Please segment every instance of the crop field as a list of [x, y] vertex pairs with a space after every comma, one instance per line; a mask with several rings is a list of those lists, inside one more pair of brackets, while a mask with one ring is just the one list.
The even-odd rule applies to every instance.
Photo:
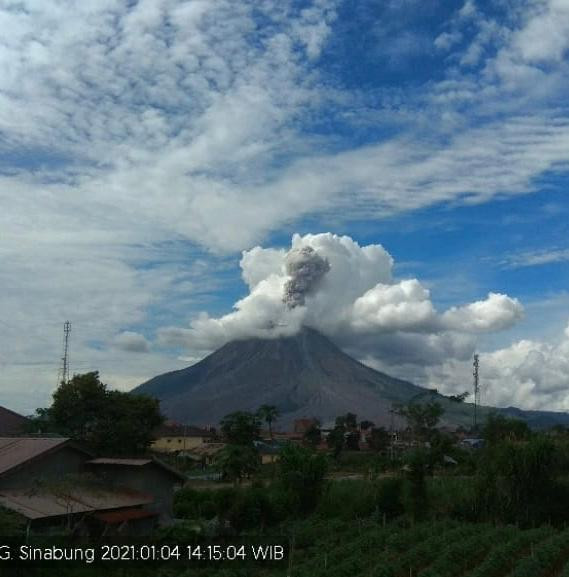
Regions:
[[509, 526], [442, 521], [416, 524], [411, 526], [396, 522], [383, 526], [367, 522], [357, 526], [326, 523], [319, 527], [312, 523], [300, 528], [294, 538], [294, 545], [288, 568], [277, 573], [294, 577], [524, 577], [569, 577], [569, 530], [558, 530], [548, 527], [523, 530]]

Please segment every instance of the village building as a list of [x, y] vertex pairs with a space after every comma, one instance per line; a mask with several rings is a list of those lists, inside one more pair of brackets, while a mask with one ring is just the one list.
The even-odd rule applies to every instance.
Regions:
[[207, 443], [214, 442], [216, 438], [215, 430], [211, 429], [206, 429], [169, 422], [157, 429], [154, 433], [154, 440], [150, 448], [153, 451], [167, 453], [174, 453], [190, 451]]
[[153, 458], [128, 459], [124, 458], [98, 458], [86, 462], [87, 470], [92, 471], [106, 486], [118, 489], [126, 487], [143, 494], [149, 494], [153, 496], [153, 502], [146, 508], [158, 516], [159, 522], [163, 524], [171, 522], [173, 515], [173, 500], [174, 492], [183, 485], [186, 479], [184, 475], [163, 462]]
[[307, 432], [312, 428], [320, 425], [318, 419], [314, 418], [303, 418], [294, 420], [294, 426], [293, 430], [295, 434], [303, 435]]
[[20, 435], [24, 433], [29, 425], [30, 421], [29, 419], [13, 411], [2, 406], [0, 406], [0, 437]]
[[106, 463], [94, 458], [91, 453], [67, 438], [1, 437], [0, 442], [0, 505], [21, 515], [27, 522], [27, 531], [42, 532], [58, 531], [64, 528], [83, 535], [147, 535], [156, 525], [167, 523], [172, 519], [172, 501], [175, 488], [184, 481], [183, 475], [163, 464], [150, 459], [142, 460], [129, 460], [137, 463], [122, 463], [108, 468]]

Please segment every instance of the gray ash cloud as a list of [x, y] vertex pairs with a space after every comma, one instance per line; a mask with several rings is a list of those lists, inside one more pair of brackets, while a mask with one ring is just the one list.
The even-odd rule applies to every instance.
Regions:
[[283, 302], [291, 309], [305, 304], [305, 297], [315, 291], [323, 278], [331, 268], [328, 259], [321, 257], [312, 247], [302, 247], [304, 248], [290, 250], [285, 261], [287, 274], [291, 277], [284, 286]]

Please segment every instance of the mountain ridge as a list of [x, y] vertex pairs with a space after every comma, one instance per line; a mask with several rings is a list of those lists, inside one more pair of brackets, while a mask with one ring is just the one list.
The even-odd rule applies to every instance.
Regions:
[[[472, 404], [451, 402], [447, 397], [404, 380], [395, 378], [365, 365], [350, 356], [318, 331], [305, 327], [296, 335], [271, 339], [253, 338], [231, 341], [190, 367], [158, 375], [135, 388], [132, 392], [148, 394], [160, 399], [162, 411], [170, 419], [196, 425], [216, 425], [226, 414], [238, 410], [254, 411], [262, 404], [276, 405], [281, 415], [278, 421], [278, 427], [290, 428], [295, 419], [305, 417], [318, 417], [323, 424], [333, 422], [336, 416], [350, 412], [356, 413], [358, 418], [371, 420], [377, 425], [390, 426], [393, 417], [390, 411], [394, 403], [405, 403], [413, 398], [428, 395], [441, 403], [446, 411], [441, 424], [453, 426], [470, 424], [472, 419]], [[564, 413], [529, 411], [526, 420], [540, 426], [551, 420], [569, 425], [569, 415]], [[508, 407], [499, 411], [519, 418], [522, 410]], [[481, 418], [492, 409], [481, 406]]]

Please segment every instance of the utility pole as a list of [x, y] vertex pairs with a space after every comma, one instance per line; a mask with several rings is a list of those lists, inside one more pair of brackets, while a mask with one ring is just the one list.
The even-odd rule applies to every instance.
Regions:
[[69, 341], [71, 330], [71, 325], [70, 321], [65, 321], [64, 326], [63, 354], [61, 359], [62, 363], [59, 373], [60, 378], [58, 380], [58, 384], [63, 383], [69, 382]]
[[393, 461], [394, 459], [394, 410], [392, 407], [389, 411], [390, 415], [390, 460]]
[[479, 354], [474, 354], [473, 368], [474, 386], [474, 429], [477, 430], [478, 420], [478, 407], [480, 399], [479, 376]]

